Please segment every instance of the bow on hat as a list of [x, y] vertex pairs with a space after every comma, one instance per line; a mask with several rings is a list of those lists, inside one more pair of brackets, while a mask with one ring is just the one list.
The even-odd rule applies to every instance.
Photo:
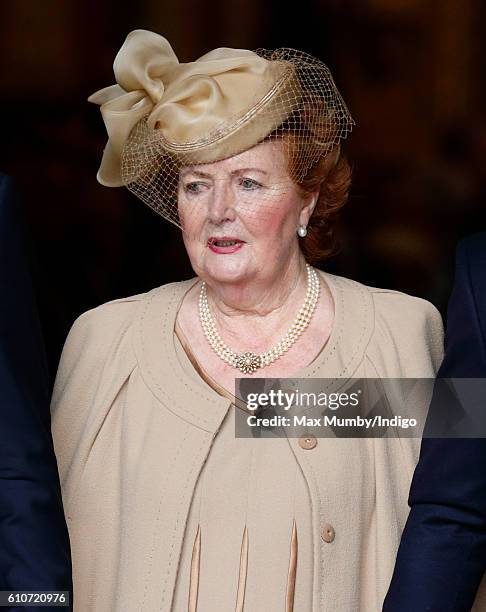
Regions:
[[144, 30], [133, 30], [127, 37], [114, 61], [114, 72], [117, 84], [102, 89], [89, 96], [88, 101], [99, 104], [108, 135], [108, 140], [97, 176], [98, 181], [105, 186], [116, 187], [124, 184], [121, 177], [121, 160], [123, 148], [133, 128], [142, 118], [147, 117], [147, 128], [159, 130], [164, 141], [176, 145], [184, 145], [200, 141], [222, 124], [245, 114], [258, 100], [257, 94], [270, 88], [282, 74], [282, 63], [271, 62], [251, 51], [238, 49], [218, 48], [189, 63], [180, 63], [167, 40], [158, 34]]

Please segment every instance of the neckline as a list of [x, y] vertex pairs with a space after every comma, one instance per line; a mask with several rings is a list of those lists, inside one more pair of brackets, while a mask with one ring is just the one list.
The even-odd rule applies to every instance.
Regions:
[[[144, 381], [150, 388], [153, 394], [173, 413], [184, 420], [210, 432], [216, 432], [233, 401], [220, 394], [203, 379], [195, 381], [180, 362], [175, 343], [175, 321], [185, 295], [199, 280], [199, 276], [187, 280], [166, 284], [147, 293], [142, 300], [134, 332], [134, 348]], [[333, 297], [335, 310], [333, 326], [327, 342], [314, 361], [287, 378], [292, 385], [292, 379], [313, 377], [320, 378], [344, 378], [352, 376], [363, 355], [374, 328], [374, 311], [371, 293], [365, 285], [318, 269], [319, 273], [327, 284]]]
[[[195, 372], [202, 384], [207, 385], [217, 393], [229, 399], [235, 405], [244, 409], [244, 404], [241, 403], [241, 398], [236, 397], [218, 383], [203, 367], [198, 361], [191, 350], [189, 341], [177, 321], [178, 315], [185, 297], [194, 286], [198, 283], [199, 279], [196, 278], [194, 283], [183, 293], [175, 313], [173, 330], [174, 338], [178, 339], [186, 356]], [[340, 317], [342, 308], [337, 305], [337, 290], [333, 291], [324, 277], [324, 273], [316, 268], [315, 268], [322, 281], [326, 283], [330, 290], [334, 305], [334, 317], [330, 335], [321, 348], [319, 352], [309, 364], [287, 378], [301, 378], [306, 377], [306, 372], [310, 371], [322, 358], [326, 348], [331, 342], [333, 338], [333, 332]], [[265, 376], [264, 368], [259, 376]]]

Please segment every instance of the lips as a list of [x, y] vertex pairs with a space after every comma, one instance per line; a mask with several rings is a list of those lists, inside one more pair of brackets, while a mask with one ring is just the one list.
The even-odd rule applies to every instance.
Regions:
[[218, 237], [212, 236], [208, 241], [208, 247], [213, 253], [220, 254], [230, 254], [235, 253], [241, 249], [245, 243], [245, 242], [235, 237], [229, 236], [224, 236]]
[[222, 247], [226, 247], [233, 246], [239, 243], [245, 242], [235, 237], [229, 236], [215, 237], [213, 236], [209, 238], [208, 243], [209, 246]]

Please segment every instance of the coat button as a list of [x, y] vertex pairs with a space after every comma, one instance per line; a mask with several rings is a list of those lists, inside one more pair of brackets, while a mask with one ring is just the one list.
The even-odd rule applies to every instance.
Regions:
[[321, 537], [325, 542], [330, 543], [335, 539], [335, 531], [332, 525], [328, 523], [326, 523], [322, 526], [321, 531]]
[[298, 443], [301, 448], [306, 450], [310, 450], [316, 447], [317, 443], [317, 440], [315, 436], [311, 435], [300, 437]]

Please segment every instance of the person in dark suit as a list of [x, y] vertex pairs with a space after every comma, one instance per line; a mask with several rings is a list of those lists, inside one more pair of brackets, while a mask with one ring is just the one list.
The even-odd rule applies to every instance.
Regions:
[[[423, 437], [420, 456], [412, 481], [409, 499], [411, 509], [401, 540], [393, 576], [382, 612], [469, 612], [475, 602], [474, 610], [486, 610], [486, 580], [481, 583], [486, 567], [486, 438], [429, 438]], [[459, 243], [456, 255], [456, 274], [454, 288], [449, 302], [444, 359], [436, 378], [486, 378], [486, 232], [473, 235]], [[437, 421], [442, 404], [433, 400], [429, 412]], [[453, 432], [455, 426], [452, 417], [446, 425]], [[486, 395], [480, 403], [486, 412]]]
[[[46, 591], [51, 590], [69, 590], [72, 598], [72, 575], [70, 545], [62, 503], [58, 471], [53, 446], [50, 425], [48, 377], [46, 361], [29, 268], [29, 251], [19, 200], [10, 178], [0, 174], [0, 590]], [[16, 610], [34, 610], [34, 607], [11, 607]], [[52, 611], [68, 608], [52, 607]]]

